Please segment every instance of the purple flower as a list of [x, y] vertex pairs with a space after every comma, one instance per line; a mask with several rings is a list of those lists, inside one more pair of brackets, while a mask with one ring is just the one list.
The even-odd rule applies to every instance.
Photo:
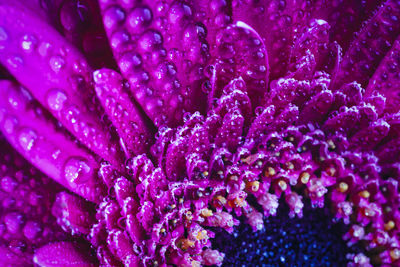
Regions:
[[[0, 130], [2, 134], [0, 160], [0, 261], [9, 266], [65, 266], [182, 266], [258, 264], [288, 264], [293, 251], [285, 255], [280, 252], [292, 245], [275, 243], [276, 228], [281, 227], [282, 240], [297, 242], [302, 259], [293, 261], [299, 265], [312, 262], [303, 247], [311, 233], [321, 233], [332, 250], [337, 250], [331, 243], [344, 241], [350, 247], [342, 253], [348, 266], [400, 266], [400, 201], [398, 187], [400, 176], [400, 69], [400, 1], [380, 1], [288, 1], [201, 0], [189, 1], [68, 0], [0, 0]], [[324, 256], [318, 264], [332, 264], [332, 260]]]

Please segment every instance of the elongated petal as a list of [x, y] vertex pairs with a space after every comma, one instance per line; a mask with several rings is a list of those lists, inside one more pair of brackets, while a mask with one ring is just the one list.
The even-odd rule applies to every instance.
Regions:
[[218, 56], [216, 56], [215, 69], [215, 80], [212, 80], [213, 90], [211, 94], [209, 94], [209, 98], [217, 98], [221, 96], [222, 90], [231, 80], [241, 77], [246, 84], [247, 91], [254, 107], [258, 106], [262, 97], [267, 93], [269, 72], [268, 57], [266, 47], [262, 39], [255, 30], [248, 25], [242, 22], [238, 22], [228, 27], [217, 35], [216, 41]]
[[96, 202], [100, 201], [100, 197], [104, 192], [104, 184], [97, 178], [96, 171], [98, 165], [94, 158], [85, 150], [81, 148], [75, 143], [64, 133], [57, 130], [55, 125], [44, 112], [37, 103], [32, 100], [32, 96], [23, 88], [14, 83], [7, 81], [0, 81], [0, 130], [15, 149], [19, 152], [34, 165], [56, 181], [72, 191], [91, 201]]
[[56, 242], [44, 246], [38, 249], [35, 254], [34, 258], [34, 262], [38, 265], [42, 267], [70, 266], [92, 267], [96, 266], [94, 259], [89, 255], [87, 255], [87, 251], [79, 247], [79, 245], [72, 242]]
[[144, 120], [144, 116], [136, 105], [136, 104], [131, 101], [130, 97], [126, 91], [127, 89], [121, 76], [115, 71], [107, 69], [102, 69], [94, 72], [95, 89], [98, 97], [106, 112], [117, 129], [118, 133], [122, 140], [127, 151], [128, 156], [141, 154], [147, 152], [152, 139], [152, 133], [148, 125], [149, 123]]
[[223, 0], [194, 0], [192, 4], [193, 4], [195, 13], [194, 16], [200, 20], [205, 26], [207, 31], [207, 40], [210, 47], [210, 52], [213, 58], [219, 54], [215, 49], [216, 37], [217, 33], [227, 27], [232, 21], [232, 9], [229, 1]]
[[284, 1], [272, 0], [252, 1], [234, 0], [232, 2], [233, 22], [242, 21], [255, 29], [265, 41], [264, 41], [267, 46], [269, 61], [271, 68], [271, 79], [275, 79], [281, 75], [286, 73], [290, 54], [290, 48], [293, 43], [296, 28], [299, 23], [304, 23], [307, 19], [307, 10], [303, 10], [307, 1]]
[[376, 10], [385, 0], [347, 1], [332, 1], [318, 0], [316, 1], [310, 2], [311, 17], [313, 18], [326, 20], [332, 27], [329, 33], [331, 39], [339, 43], [343, 50], [347, 50], [351, 42], [354, 38], [354, 33], [359, 31], [362, 26], [362, 23], [371, 17]]
[[129, 81], [134, 97], [157, 126], [166, 125], [175, 125], [182, 120], [184, 112], [206, 107], [201, 99], [205, 97], [201, 90], [202, 85], [205, 81], [203, 69], [209, 58], [204, 26], [195, 22], [192, 17], [193, 11], [188, 2], [178, 1], [171, 3], [159, 3], [152, 1], [145, 1], [140, 3], [112, 0], [103, 0], [99, 2], [103, 13], [103, 21], [114, 53], [124, 77]]
[[398, 22], [400, 18], [400, 4], [398, 1], [390, 0], [386, 2], [364, 27], [350, 46], [344, 57], [339, 70], [331, 85], [331, 87], [336, 89], [345, 83], [356, 81], [365, 86], [373, 74], [376, 67], [388, 52], [400, 33], [400, 25]]
[[79, 197], [66, 192], [61, 192], [57, 194], [56, 199], [52, 208], [52, 213], [57, 219], [58, 224], [63, 227], [64, 231], [69, 231], [73, 234], [81, 234], [85, 235], [89, 234], [91, 226], [95, 223], [95, 209], [92, 203], [88, 202], [83, 199]]
[[0, 220], [2, 227], [0, 234], [0, 253], [1, 265], [8, 266], [30, 266], [32, 263], [32, 256], [36, 248], [56, 240], [69, 240], [68, 235], [57, 225], [56, 220], [50, 213], [52, 204], [55, 198], [56, 193], [63, 189], [57, 184], [33, 167], [26, 168], [30, 163], [21, 157], [7, 142], [2, 135], [0, 141], [1, 150], [0, 153], [0, 201], [1, 205]]
[[122, 155], [117, 142], [113, 141], [110, 131], [101, 121], [97, 113], [100, 112], [93, 103], [93, 94], [90, 84], [91, 74], [86, 62], [82, 55], [59, 34], [47, 24], [28, 10], [7, 1], [0, 1], [0, 28], [5, 38], [0, 39], [0, 61], [17, 79], [20, 83], [27, 87], [36, 99], [45, 107], [72, 133], [84, 144], [90, 149], [117, 166], [121, 161]]
[[394, 113], [400, 110], [400, 79], [399, 75], [400, 69], [400, 38], [394, 44], [391, 50], [382, 61], [379, 66], [371, 80], [369, 82], [366, 92], [369, 95], [373, 93], [373, 91], [378, 91], [386, 97], [386, 102], [385, 111], [392, 112]]

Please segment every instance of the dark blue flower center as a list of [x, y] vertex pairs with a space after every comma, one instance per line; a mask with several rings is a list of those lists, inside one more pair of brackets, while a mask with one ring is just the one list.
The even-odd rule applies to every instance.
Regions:
[[242, 223], [236, 228], [232, 234], [223, 231], [217, 232], [216, 237], [213, 241], [213, 248], [225, 253], [225, 257], [223, 266], [329, 266], [346, 266], [347, 260], [345, 255], [349, 254], [357, 253], [361, 250], [357, 246], [348, 247], [342, 239], [343, 234], [348, 230], [348, 226], [341, 223], [333, 223], [328, 210], [324, 209], [315, 209], [305, 206], [303, 218], [288, 218], [288, 208], [281, 204], [276, 217], [269, 217], [264, 220], [265, 226], [263, 230], [254, 232], [248, 224]]

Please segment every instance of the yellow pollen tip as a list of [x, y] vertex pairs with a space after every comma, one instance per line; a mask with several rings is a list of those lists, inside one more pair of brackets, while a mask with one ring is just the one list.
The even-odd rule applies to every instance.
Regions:
[[285, 191], [287, 188], [287, 183], [285, 182], [286, 181], [280, 180], [278, 183], [279, 186], [282, 191]]
[[336, 174], [336, 169], [333, 167], [329, 167], [331, 168], [327, 168], [326, 172], [328, 175], [333, 176]]
[[363, 198], [369, 198], [370, 197], [370, 193], [366, 190], [359, 192], [359, 196]]
[[226, 203], [227, 202], [225, 197], [218, 195], [216, 198], [216, 199], [221, 205], [225, 205]]
[[336, 147], [333, 141], [332, 140], [328, 140], [327, 144], [328, 143], [330, 149], [335, 149]]
[[300, 175], [300, 179], [303, 184], [307, 184], [310, 178], [310, 174], [308, 172], [304, 172]]
[[204, 171], [203, 174], [204, 176], [208, 176], [209, 175], [208, 171]]
[[201, 230], [203, 231], [199, 231], [196, 236], [196, 239], [199, 240], [207, 239], [208, 238], [207, 231], [205, 230]]
[[247, 185], [248, 190], [250, 190], [254, 192], [258, 191], [259, 189], [259, 183], [260, 185], [259, 181], [251, 181], [253, 182], [248, 182]]
[[213, 215], [213, 214], [212, 210], [206, 208], [201, 211], [201, 215], [204, 217], [209, 217]]
[[390, 251], [390, 255], [393, 261], [400, 259], [400, 250], [396, 248]]
[[192, 267], [200, 267], [201, 265], [202, 264], [198, 261], [194, 260], [191, 262]]
[[266, 171], [265, 170], [265, 175], [266, 177], [273, 176], [277, 173], [276, 172], [274, 168], [272, 167], [268, 167]]
[[195, 246], [194, 245], [194, 242], [188, 239], [181, 239], [178, 244], [178, 245], [181, 249], [185, 251], [191, 247]]
[[292, 162], [287, 162], [286, 165], [289, 170], [293, 170], [295, 166], [294, 165]]
[[387, 222], [384, 226], [385, 230], [388, 231], [392, 230], [395, 226], [396, 226], [394, 221], [391, 220]]
[[342, 182], [339, 184], [339, 188], [338, 188], [340, 192], [344, 193], [345, 192], [348, 190], [348, 184], [344, 182]]
[[193, 218], [192, 213], [193, 212], [190, 211], [186, 212], [186, 216], [187, 220], [192, 220]]

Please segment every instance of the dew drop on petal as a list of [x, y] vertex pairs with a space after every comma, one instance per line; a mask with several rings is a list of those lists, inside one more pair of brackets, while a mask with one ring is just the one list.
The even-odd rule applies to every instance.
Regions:
[[52, 47], [52, 45], [51, 44], [47, 42], [44, 42], [40, 44], [38, 50], [39, 54], [44, 57], [48, 55]]
[[23, 59], [19, 56], [13, 55], [15, 56], [10, 56], [7, 60], [8, 65], [13, 68], [16, 69], [22, 66], [23, 64]]
[[57, 149], [54, 151], [53, 150], [52, 157], [55, 161], [56, 160], [60, 154], [61, 152], [61, 150]]
[[67, 95], [65, 94], [63, 90], [59, 89], [51, 89], [48, 93], [47, 97], [47, 101], [49, 108], [55, 111], [59, 111], [63, 109], [64, 104], [67, 99]]
[[50, 66], [54, 72], [58, 73], [63, 66], [65, 65], [65, 61], [64, 58], [58, 55], [51, 57], [49, 62]]
[[13, 116], [6, 116], [5, 120], [4, 118], [3, 126], [4, 130], [9, 134], [13, 133], [16, 126], [17, 126], [18, 122], [17, 118], [16, 118]]
[[8, 102], [10, 106], [16, 110], [21, 110], [24, 106], [24, 102], [21, 95], [16, 92], [17, 91], [11, 90], [8, 94]]
[[6, 41], [8, 39], [8, 35], [6, 31], [3, 27], [0, 27], [0, 42], [2, 41]]
[[111, 29], [115, 27], [119, 24], [123, 22], [125, 18], [125, 14], [123, 10], [121, 8], [114, 6], [105, 11], [104, 15], [104, 19], [103, 19], [105, 27], [109, 29]]
[[80, 112], [78, 108], [76, 106], [72, 105], [73, 106], [68, 107], [68, 111], [66, 113], [66, 120], [73, 124], [75, 124], [77, 122]]
[[83, 183], [89, 179], [90, 178], [90, 174], [92, 171], [91, 167], [90, 167], [85, 159], [78, 157], [71, 157], [66, 161], [64, 169], [64, 176], [65, 178], [72, 187], [76, 187], [78, 182], [79, 183]]
[[128, 17], [127, 22], [128, 20], [128, 27], [134, 32], [140, 32], [141, 29], [150, 23], [152, 19], [152, 15], [151, 10], [145, 7], [138, 7], [132, 11]]
[[37, 135], [35, 131], [31, 129], [27, 128], [23, 128], [20, 132], [19, 134], [19, 138], [18, 138], [20, 146], [26, 151], [30, 151], [34, 145], [35, 142], [37, 138]]
[[26, 52], [32, 52], [35, 48], [37, 44], [37, 40], [34, 36], [29, 34], [25, 34], [22, 38], [21, 43], [21, 48]]

